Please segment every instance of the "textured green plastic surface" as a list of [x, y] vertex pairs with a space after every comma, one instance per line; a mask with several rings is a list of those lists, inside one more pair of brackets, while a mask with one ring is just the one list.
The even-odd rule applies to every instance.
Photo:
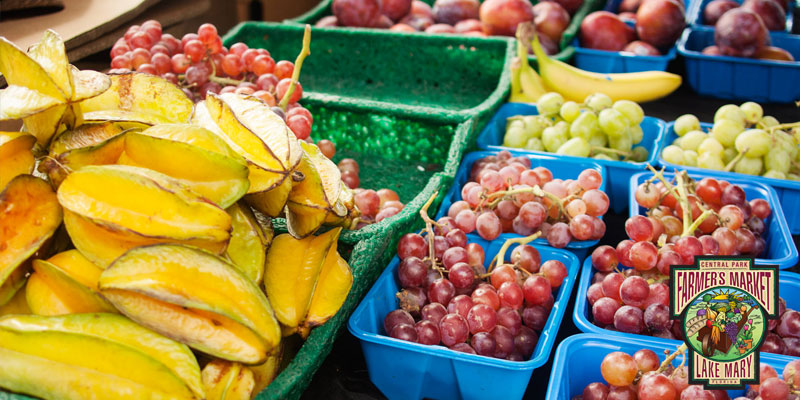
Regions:
[[[302, 102], [311, 111], [314, 118], [312, 136], [315, 140], [328, 139], [335, 144], [337, 151], [333, 161], [338, 163], [342, 158], [354, 158], [359, 164], [360, 187], [371, 189], [387, 188], [394, 190], [405, 205], [404, 209], [396, 216], [354, 231], [342, 231], [340, 242], [351, 244], [380, 233], [390, 225], [399, 224], [418, 214], [420, 208], [435, 190], [447, 190], [434, 177], [438, 174], [454, 177], [461, 159], [474, 136], [473, 122], [468, 120], [459, 124], [445, 123], [435, 118], [410, 117], [376, 111], [370, 111], [309, 99]], [[285, 220], [279, 218], [274, 220], [276, 229], [285, 229]]]
[[[551, 57], [564, 62], [568, 62], [575, 53], [575, 48], [569, 44], [578, 32], [580, 24], [589, 13], [602, 9], [606, 3], [606, 0], [585, 0], [583, 4], [571, 18], [569, 25], [563, 34], [560, 44], [560, 51]], [[290, 22], [300, 24], [309, 24], [313, 25], [322, 18], [326, 16], [332, 15], [331, 7], [333, 0], [323, 0], [315, 7], [301, 16], [288, 20]], [[366, 28], [355, 28], [334, 27], [330, 28], [315, 28], [315, 30], [362, 30]], [[394, 34], [401, 35], [407, 35], [422, 36], [431, 34], [423, 34], [400, 32], [394, 32]], [[529, 55], [529, 61], [535, 64], [536, 60], [535, 56]], [[432, 5], [435, 0], [421, 0]], [[472, 38], [463, 36], [464, 40], [468, 40]], [[379, 29], [368, 29], [374, 31]], [[531, 2], [536, 4], [535, 0]]]
[[[394, 32], [374, 30], [314, 29], [311, 36], [311, 54], [304, 62], [300, 78], [306, 99], [353, 106], [370, 111], [378, 110], [409, 116], [428, 116], [446, 122], [462, 122], [472, 117], [488, 118], [506, 98], [510, 89], [510, 62], [516, 48], [511, 41], [499, 38], [475, 38], [467, 41], [457, 36], [398, 35]], [[238, 25], [225, 35], [224, 43], [228, 45], [241, 41], [249, 46], [268, 49], [275, 60], [294, 60], [299, 52], [304, 28], [298, 24], [280, 24], [261, 22], [245, 22]]]

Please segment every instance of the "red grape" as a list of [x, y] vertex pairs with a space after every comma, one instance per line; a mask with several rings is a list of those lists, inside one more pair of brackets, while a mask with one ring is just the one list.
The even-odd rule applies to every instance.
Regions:
[[480, 332], [490, 332], [495, 326], [497, 321], [496, 310], [488, 305], [479, 303], [474, 305], [469, 311], [466, 318], [470, 328], [470, 332], [473, 334]]
[[493, 288], [487, 287], [479, 287], [474, 290], [471, 297], [473, 304], [484, 304], [492, 307], [493, 309], [498, 310], [500, 307], [500, 301], [499, 297], [497, 293]]
[[430, 303], [424, 306], [421, 311], [421, 316], [423, 320], [427, 320], [433, 322], [438, 325], [440, 321], [448, 312], [448, 311], [442, 304], [433, 302], [435, 303]]
[[649, 285], [647, 281], [641, 277], [637, 276], [631, 276], [626, 278], [620, 286], [620, 297], [623, 303], [636, 307], [641, 307], [649, 295]]
[[604, 358], [601, 364], [601, 373], [604, 379], [610, 384], [616, 386], [627, 386], [633, 383], [638, 371], [637, 365], [633, 357], [625, 353], [616, 351], [608, 354]]
[[530, 275], [525, 281], [523, 285], [523, 291], [525, 299], [530, 305], [536, 305], [543, 304], [551, 293], [552, 289], [549, 280], [539, 275]]
[[453, 314], [452, 313], [444, 316], [440, 321], [439, 326], [441, 341], [443, 344], [449, 347], [459, 343], [464, 343], [467, 339], [469, 332], [469, 327], [465, 318], [457, 314]]
[[401, 309], [397, 309], [392, 311], [387, 314], [384, 320], [384, 328], [387, 333], [391, 332], [394, 327], [398, 325], [405, 324], [413, 326], [414, 324], [414, 320], [410, 313]]

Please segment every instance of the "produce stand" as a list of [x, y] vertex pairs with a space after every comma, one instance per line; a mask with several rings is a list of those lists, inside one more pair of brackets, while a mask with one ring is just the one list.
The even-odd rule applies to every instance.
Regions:
[[[25, 376], [0, 365], [0, 399], [88, 397], [105, 384], [98, 376], [120, 381], [121, 389], [210, 399], [241, 390], [245, 398], [270, 399], [493, 398], [572, 399], [592, 382], [604, 382], [599, 366], [612, 351], [654, 350], [659, 355], [679, 347], [671, 320], [658, 325], [642, 313], [667, 307], [655, 290], [667, 287], [660, 260], [671, 251], [683, 265], [703, 254], [747, 255], [761, 265], [779, 266], [778, 289], [800, 330], [798, 252], [800, 221], [795, 193], [800, 185], [800, 114], [789, 76], [800, 63], [697, 54], [712, 41], [713, 28], [693, 26], [708, 1], [686, 2], [687, 25], [657, 65], [571, 67], [582, 23], [591, 13], [618, 8], [619, 1], [585, 0], [562, 32], [559, 54], [544, 56], [532, 24], [521, 24], [516, 37], [408, 33], [384, 29], [310, 26], [333, 13], [333, 0], [325, 0], [304, 15], [279, 23], [244, 21], [224, 33], [206, 23], [192, 36], [170, 38], [154, 20], [132, 28], [104, 25], [91, 37], [69, 31], [71, 42], [48, 30], [40, 43], [20, 35], [25, 46], [0, 41], [0, 70], [8, 79], [0, 111], [3, 124], [25, 122], [21, 132], [0, 132], [0, 317], [0, 350], [14, 365], [31, 367]], [[769, 330], [777, 354], [763, 353], [762, 360], [779, 372], [800, 358], [800, 332], [783, 322]], [[737, 73], [756, 74], [742, 92], [711, 82], [698, 62], [727, 63], [735, 85], [745, 81]], [[81, 51], [115, 43], [102, 73], [82, 69], [98, 61], [67, 63]], [[143, 373], [117, 370], [89, 356], [106, 347], [111, 360], [128, 360]], [[733, 351], [736, 342], [728, 336], [712, 349], [710, 325], [700, 332], [709, 353]], [[578, 49], [607, 60], [647, 61], [647, 57], [589, 49]], [[640, 313], [634, 329], [616, 320], [622, 305]], [[602, 298], [615, 303], [611, 321], [604, 322], [593, 305]], [[648, 294], [641, 299], [626, 297], [621, 282], [641, 283]], [[772, 32], [773, 45], [798, 41], [796, 35]], [[649, 206], [647, 189], [657, 181], [663, 187]], [[620, 276], [613, 296], [600, 283]], [[718, 126], [741, 122], [732, 138]], [[704, 35], [704, 45], [685, 51], [696, 35]], [[171, 26], [182, 3], [168, 7]], [[673, 353], [658, 369], [679, 365]], [[745, 331], [751, 308], [735, 326]], [[119, 16], [131, 20], [136, 6]]]

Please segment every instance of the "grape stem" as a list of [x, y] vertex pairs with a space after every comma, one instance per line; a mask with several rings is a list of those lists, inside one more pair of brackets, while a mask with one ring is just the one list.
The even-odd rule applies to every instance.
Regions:
[[487, 273], [492, 271], [495, 266], [499, 263], [503, 263], [505, 259], [505, 254], [509, 247], [513, 244], [519, 244], [521, 245], [526, 244], [540, 237], [541, 235], [541, 230], [529, 236], [510, 239], [506, 240], [497, 254], [490, 264], [489, 268]]
[[437, 270], [443, 278], [443, 273], [441, 269], [437, 268], [434, 242], [433, 221], [428, 214], [428, 210], [438, 194], [438, 190], [436, 190], [422, 207], [419, 213], [425, 224], [425, 229], [427, 233], [427, 237], [429, 248], [429, 255], [431, 262], [432, 269]]
[[689, 232], [694, 232], [689, 230], [692, 222], [690, 205], [686, 193], [683, 178], [681, 173], [676, 173], [677, 185], [677, 189], [666, 180], [663, 175], [663, 171], [657, 171], [650, 165], [646, 165], [664, 185], [667, 190], [673, 194], [677, 194], [677, 198], [681, 205], [683, 210], [683, 216], [682, 220], [683, 224], [683, 232], [681, 236], [688, 236]]
[[726, 172], [730, 172], [735, 166], [745, 155], [749, 149], [750, 148], [745, 148], [744, 151], [743, 151], [738, 154], [725, 166], [724, 171]]
[[656, 373], [661, 373], [665, 371], [671, 364], [674, 359], [680, 354], [685, 354], [687, 349], [687, 345], [683, 342], [676, 350], [676, 351], [667, 356], [658, 369]]
[[310, 52], [311, 29], [310, 25], [306, 24], [305, 27], [301, 51], [296, 59], [289, 87], [279, 104], [280, 108], [285, 111], [290, 99], [292, 96], [296, 88], [296, 84], [299, 78], [300, 72], [303, 62]]

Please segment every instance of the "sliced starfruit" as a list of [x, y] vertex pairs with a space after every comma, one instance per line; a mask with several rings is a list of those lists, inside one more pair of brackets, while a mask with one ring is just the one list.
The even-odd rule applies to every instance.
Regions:
[[120, 133], [96, 144], [86, 146], [67, 150], [58, 154], [52, 154], [40, 163], [38, 170], [47, 174], [53, 184], [57, 189], [70, 173], [86, 166], [93, 165], [108, 165], [117, 163], [125, 148], [125, 139], [126, 133], [122, 130]]
[[0, 92], [0, 120], [23, 118], [24, 130], [35, 136], [40, 145], [46, 145], [54, 135], [64, 129], [63, 124], [74, 126], [81, 122], [80, 111], [75, 109], [74, 104], [88, 98], [96, 96], [109, 88], [111, 81], [106, 75], [92, 71], [81, 71], [68, 64], [64, 44], [60, 36], [51, 30], [47, 30], [44, 34], [42, 41], [34, 45], [26, 53], [4, 38], [0, 38], [0, 72], [6, 77], [9, 87]]
[[255, 381], [253, 371], [240, 363], [225, 360], [215, 359], [208, 363], [202, 370], [202, 379], [207, 395], [206, 400], [248, 400], [255, 395]]
[[142, 73], [129, 73], [110, 76], [110, 88], [100, 95], [80, 102], [84, 120], [89, 121], [128, 121], [144, 123], [150, 125], [161, 123], [178, 123], [187, 122], [192, 115], [193, 103], [179, 88], [170, 82], [158, 76]]
[[338, 238], [341, 228], [336, 228], [317, 236], [310, 236], [303, 239], [297, 239], [289, 234], [278, 235], [274, 238], [267, 255], [264, 284], [267, 295], [275, 311], [275, 315], [284, 327], [283, 332], [285, 336], [295, 332], [305, 319], [322, 270], [329, 252]]
[[255, 284], [237, 268], [221, 258], [196, 248], [179, 245], [155, 245], [132, 249], [116, 260], [101, 276], [99, 286], [102, 294], [123, 313], [142, 325], [203, 352], [219, 358], [250, 364], [263, 363], [280, 342], [280, 329], [267, 299]]
[[29, 277], [26, 287], [26, 296], [29, 307], [34, 314], [43, 315], [60, 315], [77, 313], [108, 312], [113, 313], [117, 310], [100, 295], [97, 285], [102, 269], [89, 261], [76, 250], [70, 250], [55, 255], [46, 261], [42, 260], [33, 260], [34, 273]]
[[[59, 202], [65, 209], [107, 230], [125, 232], [138, 237], [167, 240], [217, 243], [213, 250], [223, 251], [230, 237], [231, 218], [224, 210], [186, 188], [170, 177], [148, 169], [121, 165], [86, 166], [68, 175], [57, 191]], [[77, 234], [72, 218], [67, 224], [67, 229], [74, 242]], [[86, 257], [102, 266], [103, 262], [98, 262], [76, 243], [76, 246]]]
[[119, 160], [120, 164], [144, 167], [160, 172], [173, 178], [190, 189], [225, 209], [234, 203], [246, 193], [249, 186], [247, 165], [241, 160], [196, 146], [178, 141], [148, 135], [146, 130], [141, 133], [128, 133], [124, 145], [125, 150]]
[[240, 202], [232, 205], [226, 210], [231, 216], [232, 222], [232, 229], [231, 238], [226, 253], [231, 262], [246, 274], [256, 285], [260, 285], [263, 278], [266, 253], [272, 240], [274, 233], [270, 225], [268, 231], [262, 228], [249, 206]]
[[36, 138], [29, 134], [22, 132], [4, 132], [0, 131], [0, 167], [0, 190], [6, 186], [11, 179], [18, 175], [25, 174], [30, 174], [33, 170], [35, 162], [34, 156], [32, 150], [33, 146], [36, 142]]
[[[50, 185], [44, 180], [28, 175], [19, 175], [11, 180], [0, 195], [0, 306], [8, 301], [24, 281], [24, 272], [19, 277], [23, 263], [45, 244], [61, 223], [62, 217], [62, 210]], [[13, 276], [17, 279], [8, 279]]]
[[347, 210], [335, 207], [342, 191], [340, 171], [335, 164], [322, 154], [318, 147], [312, 144], [301, 142], [303, 150], [303, 157], [297, 169], [305, 178], [294, 184], [287, 200], [286, 214], [288, 231], [294, 236], [300, 238], [313, 234], [326, 220], [330, 214], [343, 218]]
[[316, 285], [306, 317], [298, 329], [300, 335], [304, 338], [308, 337], [311, 329], [325, 323], [336, 314], [343, 304], [349, 294], [353, 281], [352, 272], [348, 264], [337, 251], [337, 243], [335, 242], [327, 255]]
[[76, 314], [52, 317], [21, 315], [0, 318], [0, 386], [9, 390], [44, 398], [73, 399], [102, 398], [115, 399], [203, 399], [205, 395], [197, 362], [188, 347], [150, 331], [119, 315], [101, 314]]
[[285, 201], [284, 195], [288, 196], [287, 180], [291, 178], [292, 172], [300, 162], [302, 151], [298, 140], [290, 131], [284, 121], [265, 104], [257, 99], [229, 93], [217, 96], [213, 94], [207, 96], [206, 100], [198, 105], [192, 121], [221, 135], [232, 148], [246, 159], [250, 170], [249, 178], [250, 182], [249, 194], [267, 192], [279, 188], [279, 195], [273, 195], [271, 199], [250, 202], [253, 207], [270, 216], [277, 216], [275, 210], [282, 211]]
[[31, 314], [31, 310], [28, 306], [26, 297], [25, 290], [18, 290], [14, 296], [4, 305], [0, 307], [0, 316], [10, 315], [15, 314]]

